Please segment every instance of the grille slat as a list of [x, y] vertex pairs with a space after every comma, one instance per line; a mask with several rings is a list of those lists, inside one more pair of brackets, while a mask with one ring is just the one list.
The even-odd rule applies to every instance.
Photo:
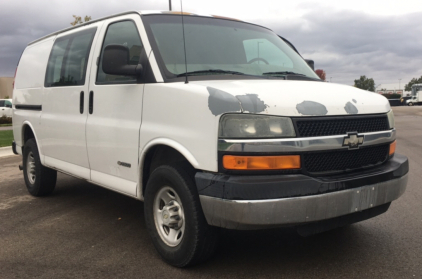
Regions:
[[387, 117], [384, 115], [382, 116], [358, 117], [347, 117], [339, 118], [335, 117], [329, 118], [331, 117], [304, 119], [294, 119], [296, 124], [298, 137], [313, 137], [320, 136], [341, 135], [346, 134], [349, 132], [356, 132], [361, 133], [383, 131], [390, 129]]
[[331, 173], [352, 170], [373, 166], [381, 164], [387, 160], [389, 155], [389, 145], [378, 146], [365, 148], [354, 150], [328, 151], [312, 153], [307, 153], [303, 154], [303, 169], [310, 173]]

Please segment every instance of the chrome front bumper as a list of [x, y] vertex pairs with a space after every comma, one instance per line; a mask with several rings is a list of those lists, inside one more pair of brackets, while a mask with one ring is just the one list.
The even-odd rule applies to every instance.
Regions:
[[301, 224], [329, 219], [361, 211], [385, 204], [397, 199], [405, 192], [408, 179], [407, 174], [400, 178], [361, 187], [317, 195], [289, 198], [258, 200], [230, 200], [202, 195], [200, 197], [202, 208], [208, 223], [215, 226], [231, 229], [254, 229], [267, 228], [279, 226]]

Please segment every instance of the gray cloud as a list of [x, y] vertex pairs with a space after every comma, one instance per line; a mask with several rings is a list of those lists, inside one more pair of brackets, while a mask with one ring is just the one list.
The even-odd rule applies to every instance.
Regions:
[[[413, 77], [418, 77], [422, 75], [422, 57], [420, 53], [422, 45], [422, 12], [397, 16], [377, 16], [354, 11], [335, 11], [315, 4], [307, 6], [307, 13], [300, 17], [288, 20], [283, 17], [282, 10], [276, 13], [281, 15], [278, 19], [263, 17], [259, 19], [249, 21], [269, 27], [292, 42], [305, 58], [315, 59], [316, 68], [324, 69], [327, 73], [327, 78], [332, 77], [334, 82], [353, 84], [353, 80], [362, 75], [374, 78], [376, 83], [395, 83], [402, 77], [402, 84], [406, 83]], [[124, 1], [112, 0], [105, 2], [76, 0], [69, 2], [61, 2], [40, 0], [32, 2], [21, 0], [4, 2], [0, 11], [0, 76], [13, 76], [17, 63], [22, 52], [29, 42], [50, 33], [70, 26], [73, 14], [82, 16], [89, 15], [94, 19], [124, 11], [136, 9], [151, 9], [160, 10], [167, 9], [167, 1], [142, 1], [132, 0]]]
[[402, 77], [402, 84], [407, 82], [413, 77], [422, 76], [422, 57], [420, 53], [422, 46], [422, 37], [416, 34], [422, 34], [422, 13], [417, 13], [398, 16], [374, 16], [359, 12], [349, 11], [333, 12], [322, 10], [312, 10], [296, 21], [267, 22], [263, 20], [259, 23], [268, 25], [276, 32], [291, 41], [306, 58], [314, 59], [317, 68], [323, 68], [327, 73], [327, 77], [333, 77], [333, 81], [348, 84], [353, 84], [353, 80], [362, 75], [374, 78], [376, 83], [395, 83]]
[[70, 23], [73, 19], [72, 15], [77, 15], [81, 16], [90, 15], [95, 19], [130, 10], [143, 10], [158, 9], [162, 10], [167, 8], [165, 1], [156, 5], [153, 0], [140, 2], [135, 0], [124, 1], [110, 0], [106, 2], [102, 1], [86, 1], [82, 0], [64, 1], [55, 1], [39, 0], [35, 1], [15, 0], [1, 3], [0, 16], [0, 76], [13, 76], [21, 54], [28, 43], [41, 37], [62, 29], [70, 27]]

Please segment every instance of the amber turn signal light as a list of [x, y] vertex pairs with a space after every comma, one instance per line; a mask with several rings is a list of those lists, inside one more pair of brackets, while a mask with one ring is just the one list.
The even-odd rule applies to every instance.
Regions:
[[394, 141], [394, 142], [390, 144], [389, 155], [391, 156], [395, 153], [396, 147], [396, 141]]
[[276, 156], [243, 156], [223, 155], [223, 165], [225, 169], [232, 170], [272, 170], [295, 169], [300, 169], [300, 155]]

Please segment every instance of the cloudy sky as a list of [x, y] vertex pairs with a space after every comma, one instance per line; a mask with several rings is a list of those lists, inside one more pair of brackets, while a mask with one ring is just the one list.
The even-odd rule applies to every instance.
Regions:
[[[292, 42], [304, 57], [315, 61], [316, 68], [325, 70], [328, 78], [335, 82], [351, 85], [361, 75], [374, 78], [376, 84], [387, 83], [397, 83], [400, 78], [402, 86], [412, 78], [422, 76], [422, 5], [415, 0], [382, 0], [359, 0], [349, 1], [331, 0], [309, 1], [297, 0], [293, 1], [271, 0], [246, 1], [236, 0], [183, 0], [184, 11], [228, 16], [255, 23], [268, 27]], [[28, 42], [55, 31], [69, 27], [74, 15], [90, 15], [94, 19], [129, 10], [168, 10], [168, 0], [74, 0], [70, 1], [48, 0], [0, 0], [0, 76], [13, 76], [20, 56]], [[172, 0], [174, 10], [180, 10], [180, 0]]]

